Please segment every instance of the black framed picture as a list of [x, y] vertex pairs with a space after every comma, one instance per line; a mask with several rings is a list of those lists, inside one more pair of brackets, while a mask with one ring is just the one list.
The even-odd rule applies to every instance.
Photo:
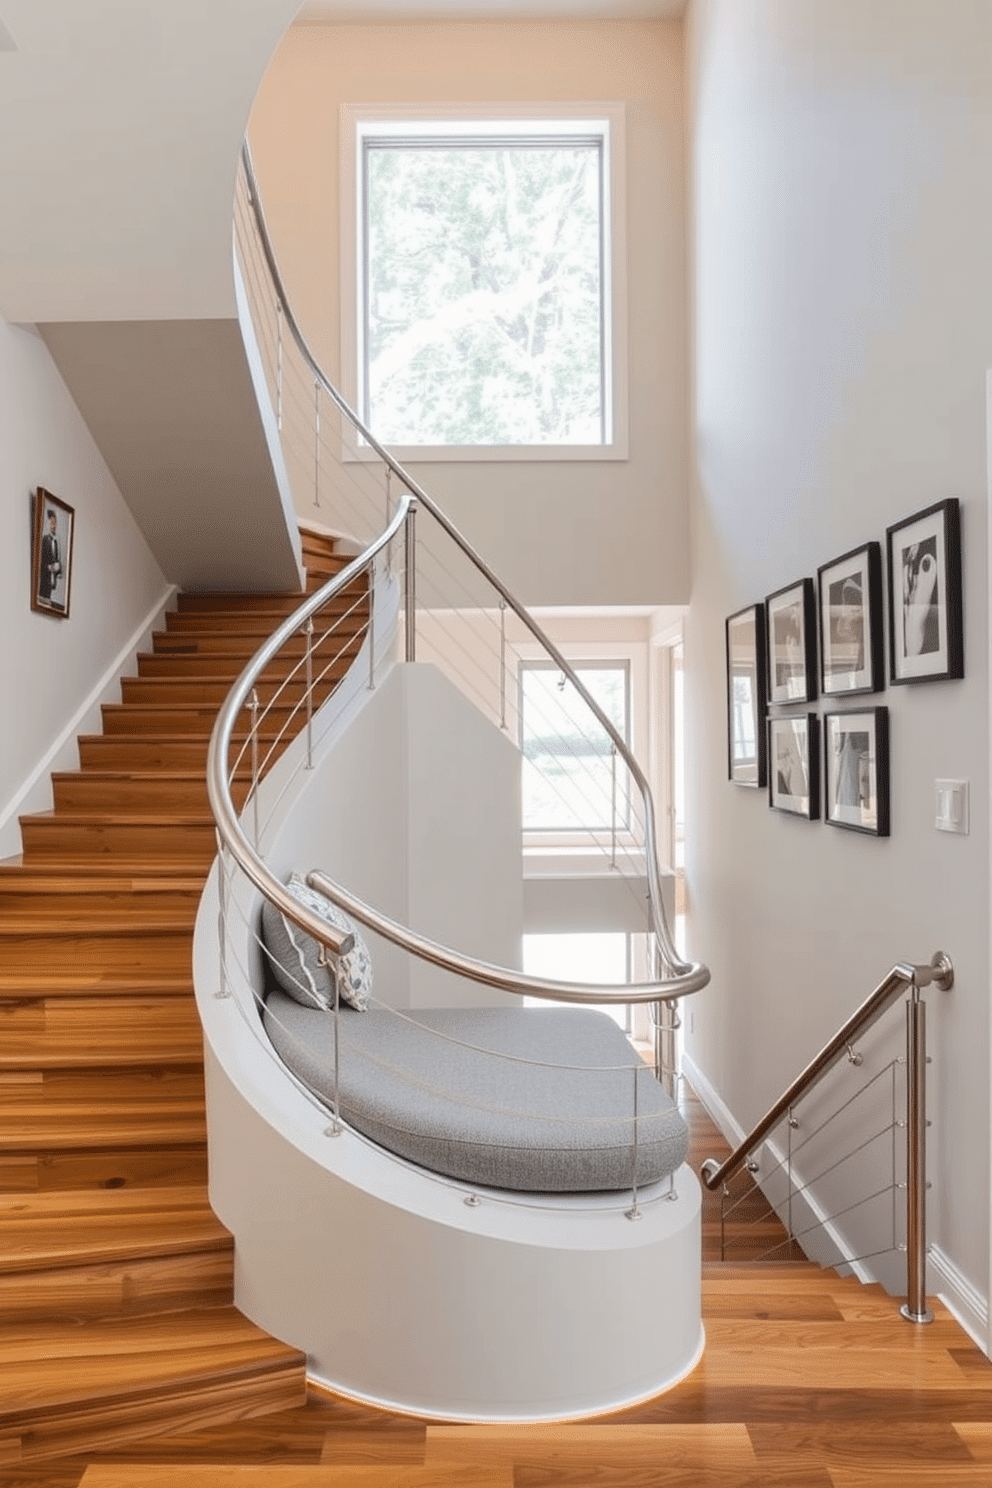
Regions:
[[765, 632], [763, 607], [758, 603], [727, 617], [726, 626], [728, 717], [728, 775], [731, 782], [752, 787], [763, 787], [767, 780], [765, 721], [766, 673]]
[[824, 714], [825, 820], [834, 825], [880, 837], [889, 836], [889, 732], [887, 707], [878, 707], [857, 711]]
[[63, 619], [69, 617], [73, 542], [75, 519], [74, 509], [42, 488], [38, 488], [34, 498], [32, 541], [31, 608]]
[[817, 574], [820, 648], [820, 688], [825, 697], [875, 692], [884, 687], [882, 617], [881, 546], [873, 540], [820, 567]]
[[894, 684], [964, 677], [962, 584], [959, 503], [956, 497], [934, 504], [886, 530], [889, 598], [890, 680]]
[[811, 713], [797, 716], [777, 716], [768, 718], [769, 805], [773, 808], [811, 820], [818, 819], [820, 794], [818, 717]]
[[768, 658], [768, 699], [773, 705], [814, 701], [817, 695], [816, 672], [816, 609], [813, 580], [806, 578], [774, 593], [766, 598]]

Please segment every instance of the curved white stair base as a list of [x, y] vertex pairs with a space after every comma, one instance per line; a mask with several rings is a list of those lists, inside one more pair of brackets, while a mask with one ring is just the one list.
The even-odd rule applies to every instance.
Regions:
[[[676, 1174], [677, 1201], [655, 1200], [634, 1223], [619, 1209], [524, 1207], [488, 1199], [469, 1207], [465, 1186], [443, 1183], [393, 1160], [350, 1132], [327, 1136], [328, 1118], [273, 1073], [266, 1055], [248, 1033], [231, 1000], [215, 1002], [206, 1063], [210, 1127], [211, 1202], [236, 1239], [235, 1302], [251, 1320], [308, 1353], [308, 1377], [362, 1401], [449, 1420], [534, 1421], [592, 1414], [658, 1393], [690, 1371], [703, 1346], [700, 1312], [700, 1191], [694, 1175], [685, 1166]], [[224, 1021], [229, 1026], [224, 1069], [213, 1047]]]
[[[330, 1116], [296, 1086], [263, 1034], [244, 967], [257, 977], [259, 953], [245, 926], [257, 921], [258, 897], [242, 879], [233, 887], [228, 915], [230, 995], [218, 999], [217, 869], [215, 864], [198, 915], [193, 959], [198, 1005], [204, 1028], [211, 1203], [235, 1239], [235, 1301], [251, 1320], [307, 1353], [309, 1377], [365, 1402], [450, 1420], [536, 1421], [598, 1413], [658, 1393], [690, 1371], [702, 1351], [700, 1189], [686, 1166], [676, 1174], [677, 1202], [656, 1195], [635, 1222], [625, 1217], [629, 1197], [522, 1204], [488, 1196], [468, 1206], [469, 1190], [404, 1164], [349, 1131], [329, 1136]], [[336, 739], [386, 706], [397, 689], [409, 704], [420, 685], [412, 668], [374, 694], [356, 694], [315, 753], [314, 771], [291, 777], [303, 745], [296, 739], [261, 786], [262, 822], [277, 800], [276, 817], [263, 835], [276, 871], [317, 866], [310, 854], [330, 847], [325, 817], [330, 798], [343, 792], [353, 802], [361, 796], [357, 779], [343, 779]], [[334, 816], [334, 855], [348, 859], [348, 831], [367, 837], [368, 817], [357, 809]], [[385, 946], [373, 947], [380, 998], [403, 985]], [[520, 800], [515, 778], [507, 779], [507, 799]], [[418, 988], [411, 983], [402, 1000], [408, 1006]], [[466, 1003], [479, 989], [463, 988]]]

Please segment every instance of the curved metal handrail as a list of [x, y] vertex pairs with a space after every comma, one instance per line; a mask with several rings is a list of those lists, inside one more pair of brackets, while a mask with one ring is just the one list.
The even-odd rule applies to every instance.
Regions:
[[937, 951], [929, 965], [897, 963], [856, 1011], [810, 1062], [722, 1163], [710, 1158], [699, 1169], [706, 1188], [714, 1190], [738, 1170], [774, 1127], [783, 1120], [797, 1101], [812, 1090], [822, 1077], [847, 1053], [853, 1040], [866, 1032], [905, 988], [919, 989], [934, 983], [944, 991], [953, 986], [953, 968], [949, 955]]
[[273, 634], [241, 672], [217, 718], [208, 756], [208, 792], [222, 847], [227, 848], [254, 885], [287, 916], [338, 954], [350, 948], [346, 938], [295, 900], [261, 860], [241, 826], [231, 796], [225, 767], [236, 717], [245, 704], [258, 677], [286, 641], [341, 590], [372, 565], [376, 556], [397, 536], [419, 505], [428, 511], [570, 681], [625, 762], [643, 801], [646, 870], [651, 922], [668, 975], [647, 982], [602, 985], [563, 983], [537, 978], [470, 958], [421, 936], [369, 906], [320, 872], [310, 875], [322, 892], [369, 928], [405, 950], [455, 974], [521, 995], [579, 1003], [660, 1002], [701, 990], [711, 977], [705, 964], [684, 960], [674, 946], [662, 896], [653, 800], [647, 779], [623, 738], [561, 652], [432, 498], [376, 439], [323, 372], [290, 307], [261, 206], [248, 141], [241, 150], [248, 197], [280, 314], [315, 380], [366, 444], [408, 490], [383, 533], [357, 558], [304, 603]]

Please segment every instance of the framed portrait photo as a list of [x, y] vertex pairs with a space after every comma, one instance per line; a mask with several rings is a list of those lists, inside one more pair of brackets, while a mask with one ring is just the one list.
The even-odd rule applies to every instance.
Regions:
[[772, 717], [768, 719], [768, 776], [769, 804], [772, 808], [811, 820], [818, 819], [820, 795], [818, 717], [813, 713], [797, 716]]
[[887, 559], [889, 594], [890, 680], [894, 684], [964, 677], [962, 587], [959, 501], [954, 497], [934, 505], [887, 529]]
[[31, 609], [61, 618], [69, 617], [75, 510], [42, 488], [38, 488], [34, 498], [32, 537]]
[[728, 716], [728, 776], [733, 783], [753, 787], [763, 787], [767, 780], [765, 721], [766, 673], [764, 608], [757, 603], [727, 618], [726, 625]]
[[859, 711], [824, 714], [825, 820], [831, 824], [880, 837], [889, 836], [889, 745], [888, 708], [878, 707]]
[[879, 691], [884, 684], [883, 661], [881, 552], [880, 543], [872, 541], [819, 568], [817, 577], [819, 621], [821, 690], [825, 697]]
[[816, 670], [816, 609], [813, 580], [806, 578], [766, 597], [768, 661], [768, 701], [774, 705], [814, 701], [817, 695]]

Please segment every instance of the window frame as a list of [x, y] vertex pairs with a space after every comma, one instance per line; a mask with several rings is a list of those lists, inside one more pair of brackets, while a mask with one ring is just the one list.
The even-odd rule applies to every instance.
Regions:
[[[576, 673], [595, 670], [621, 672], [624, 678], [624, 722], [621, 732], [627, 747], [631, 748], [634, 713], [631, 658], [627, 656], [601, 656], [587, 658], [569, 659], [569, 664]], [[522, 832], [526, 846], [557, 844], [580, 844], [580, 839], [610, 832], [610, 823], [580, 823], [574, 826], [528, 826], [522, 815]], [[559, 673], [560, 669], [553, 661], [537, 658], [533, 659], [521, 657], [517, 669], [517, 720], [518, 740], [522, 761], [526, 759], [524, 747], [525, 708], [525, 673], [541, 671]], [[634, 843], [632, 802], [628, 793], [624, 793], [625, 813], [618, 813], [617, 828], [617, 841], [627, 846]]]
[[[627, 314], [626, 291], [625, 110], [622, 103], [557, 103], [401, 104], [343, 104], [340, 113], [340, 133], [341, 381], [346, 398], [365, 420], [364, 301], [366, 274], [363, 197], [364, 141], [367, 137], [434, 134], [461, 137], [476, 130], [479, 137], [557, 133], [603, 137], [603, 343], [606, 440], [598, 444], [390, 445], [391, 452], [404, 464], [447, 462], [627, 460], [628, 451]], [[372, 451], [363, 447], [356, 454], [371, 457]]]

